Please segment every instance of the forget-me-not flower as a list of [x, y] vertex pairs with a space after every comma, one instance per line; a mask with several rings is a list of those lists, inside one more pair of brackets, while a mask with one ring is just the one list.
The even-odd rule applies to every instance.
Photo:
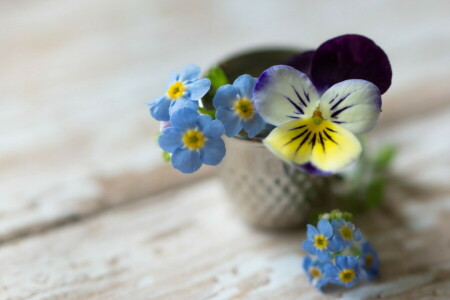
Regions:
[[253, 89], [257, 79], [245, 74], [240, 76], [231, 84], [224, 85], [219, 88], [216, 93], [213, 100], [214, 107], [216, 108], [216, 118], [222, 122], [225, 128], [225, 133], [228, 137], [232, 137], [239, 133], [243, 129], [245, 130], [250, 138], [255, 136], [263, 130], [266, 124], [254, 107], [253, 98]]
[[199, 107], [198, 100], [202, 98], [207, 93], [210, 88], [210, 80], [206, 78], [198, 79], [200, 72], [200, 68], [195, 65], [188, 65], [180, 71], [180, 73], [173, 72], [169, 77], [167, 92], [162, 96], [149, 102], [150, 112], [153, 118], [160, 121], [170, 121], [170, 113], [184, 107], [190, 108], [195, 110]]
[[322, 287], [328, 283], [328, 277], [326, 273], [325, 272], [325, 266], [326, 264], [318, 260], [315, 260], [308, 256], [307, 256], [303, 259], [303, 263], [302, 265], [305, 272], [311, 284], [320, 290], [321, 290]]
[[367, 277], [367, 279], [372, 280], [376, 277], [378, 276], [379, 270], [379, 261], [378, 257], [377, 252], [373, 249], [368, 241], [365, 241], [361, 246], [362, 255], [361, 255], [360, 259], [362, 267]]
[[174, 168], [184, 173], [191, 173], [196, 171], [200, 168], [202, 164], [213, 165], [219, 164], [222, 160], [226, 152], [224, 143], [221, 137], [224, 131], [222, 123], [217, 120], [212, 120], [210, 116], [206, 115], [199, 115], [198, 112], [189, 108], [182, 108], [175, 111], [171, 114], [170, 122], [171, 126], [164, 129], [159, 137], [158, 142], [160, 146], [163, 150], [172, 154], [171, 161]]
[[317, 228], [309, 224], [307, 226], [307, 239], [303, 242], [302, 246], [305, 251], [312, 255], [316, 255], [321, 261], [326, 261], [330, 259], [330, 252], [337, 252], [341, 250], [342, 246], [337, 239], [333, 238], [333, 229], [329, 221], [325, 219], [321, 219], [318, 223]]
[[353, 245], [353, 241], [359, 241], [362, 239], [362, 235], [360, 230], [356, 228], [354, 224], [343, 219], [335, 219], [331, 221], [331, 222], [334, 232], [334, 233], [341, 242], [342, 244], [345, 248], [349, 248]]
[[360, 266], [357, 257], [349, 256], [337, 255], [335, 261], [337, 265], [329, 264], [325, 265], [326, 272], [329, 276], [330, 282], [347, 287], [348, 288], [353, 286], [359, 281], [360, 277]]

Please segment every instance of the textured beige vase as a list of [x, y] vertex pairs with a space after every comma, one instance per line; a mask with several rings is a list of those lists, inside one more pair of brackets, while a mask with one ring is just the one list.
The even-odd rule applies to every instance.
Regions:
[[261, 142], [236, 138], [226, 138], [227, 154], [220, 167], [220, 175], [230, 199], [234, 205], [236, 213], [240, 214], [248, 223], [267, 228], [291, 228], [304, 224], [307, 220], [313, 203], [315, 208], [329, 198], [333, 177], [314, 177], [285, 163], [271, 153]]

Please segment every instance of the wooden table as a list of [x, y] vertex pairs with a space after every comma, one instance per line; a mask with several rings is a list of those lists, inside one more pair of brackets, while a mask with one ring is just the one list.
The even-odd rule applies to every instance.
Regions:
[[[287, 2], [239, 1], [120, 1], [92, 0], [68, 1], [46, 0], [41, 1], [22, 0], [0, 2], [0, 205], [0, 299], [216, 299], [450, 299], [450, 120], [450, 9], [448, 0], [410, 4], [399, 1], [379, 1], [369, 6], [356, 1]], [[397, 181], [392, 185], [382, 207], [355, 220], [379, 251], [382, 261], [382, 275], [378, 281], [346, 291], [337, 290], [323, 296], [310, 287], [299, 265], [303, 256], [300, 245], [305, 236], [304, 231], [275, 232], [258, 230], [243, 223], [230, 207], [219, 179], [214, 176], [214, 168], [204, 168], [194, 176], [181, 175], [162, 162], [155, 141], [158, 125], [150, 119], [144, 103], [162, 92], [167, 73], [190, 62], [206, 66], [238, 49], [264, 45], [316, 45], [328, 38], [346, 32], [363, 33], [375, 39], [389, 53], [394, 69], [393, 86], [384, 98], [382, 119], [371, 137], [375, 148], [383, 143], [394, 143], [400, 150], [392, 170]]]

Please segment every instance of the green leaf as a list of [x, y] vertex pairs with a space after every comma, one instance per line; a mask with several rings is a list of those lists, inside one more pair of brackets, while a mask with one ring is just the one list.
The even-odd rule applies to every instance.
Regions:
[[162, 152], [162, 157], [165, 162], [170, 162], [171, 160], [171, 154], [165, 151]]
[[201, 107], [199, 107], [198, 110], [201, 114], [209, 115], [214, 121], [215, 118], [216, 110], [209, 110], [205, 108]]
[[222, 68], [218, 66], [214, 66], [216, 67], [211, 68], [206, 74], [205, 78], [209, 78], [211, 82], [211, 87], [207, 94], [202, 98], [202, 102], [205, 109], [209, 110], [213, 110], [214, 108], [213, 103], [213, 99], [219, 87], [229, 83], [228, 77], [226, 75]]
[[395, 156], [397, 151], [395, 147], [391, 145], [387, 145], [389, 146], [384, 146], [378, 153], [376, 157], [374, 162], [374, 166], [379, 169], [383, 169], [388, 167], [392, 162]]
[[205, 77], [210, 79], [211, 83], [211, 89], [213, 94], [215, 94], [218, 88], [221, 86], [229, 83], [229, 81], [225, 73], [221, 67], [217, 66], [215, 66], [209, 70]]

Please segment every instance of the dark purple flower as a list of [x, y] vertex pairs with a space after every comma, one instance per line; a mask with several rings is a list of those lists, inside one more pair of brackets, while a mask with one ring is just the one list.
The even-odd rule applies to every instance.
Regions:
[[385, 93], [391, 85], [392, 76], [392, 72], [388, 57], [383, 50], [370, 39], [360, 35], [350, 34], [336, 37], [327, 41], [320, 45], [314, 53], [306, 52], [293, 57], [287, 64], [311, 76], [310, 76], [316, 88], [320, 91], [324, 91], [333, 85], [339, 82], [350, 79], [362, 79], [371, 82], [379, 88], [381, 94]]

